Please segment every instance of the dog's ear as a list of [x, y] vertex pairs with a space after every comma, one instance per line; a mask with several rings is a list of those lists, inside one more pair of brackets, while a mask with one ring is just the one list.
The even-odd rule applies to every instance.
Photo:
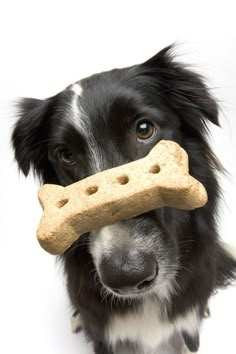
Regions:
[[156, 78], [158, 92], [162, 97], [166, 98], [166, 100], [178, 114], [181, 114], [181, 118], [187, 124], [195, 130], [196, 128], [202, 129], [206, 128], [206, 121], [208, 120], [214, 124], [219, 125], [218, 114], [218, 105], [216, 99], [211, 95], [210, 91], [205, 82], [205, 80], [202, 76], [190, 69], [187, 65], [177, 62], [173, 53], [174, 45], [170, 45], [162, 50], [150, 59], [141, 65], [142, 69], [146, 75], [153, 76]]
[[172, 63], [173, 56], [172, 53], [174, 48], [174, 44], [172, 44], [164, 48], [152, 57], [146, 61], [142, 64], [144, 66], [153, 67], [154, 69], [159, 67], [160, 68], [165, 68], [169, 66], [167, 65]]
[[29, 98], [25, 98], [18, 103], [19, 111], [19, 118], [16, 124], [15, 124], [12, 136], [12, 143], [15, 154], [15, 158], [19, 167], [23, 172], [25, 176], [27, 176], [31, 168], [36, 175], [45, 183], [56, 183], [56, 176], [53, 167], [48, 159], [48, 151], [47, 147], [48, 141], [48, 126], [51, 107], [51, 99], [41, 100]]

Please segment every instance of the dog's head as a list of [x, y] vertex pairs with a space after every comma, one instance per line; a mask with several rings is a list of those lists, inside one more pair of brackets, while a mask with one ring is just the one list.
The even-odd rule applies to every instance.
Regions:
[[[92, 232], [89, 236], [89, 249], [100, 280], [108, 291], [117, 296], [140, 296], [140, 294], [156, 292], [160, 298], [168, 298], [175, 289], [177, 275], [184, 267], [183, 262], [191, 253], [192, 247], [196, 247], [199, 230], [206, 232], [212, 223], [217, 195], [217, 183], [212, 169], [219, 167], [205, 139], [208, 121], [218, 125], [218, 111], [217, 106], [202, 78], [174, 60], [171, 53], [171, 47], [167, 47], [145, 63], [122, 69], [117, 69], [92, 76], [75, 83], [57, 95], [44, 100], [25, 99], [20, 102], [20, 118], [16, 124], [13, 134], [13, 144], [15, 151], [15, 156], [21, 170], [27, 175], [31, 167], [44, 183], [56, 183], [64, 186], [101, 171], [144, 157], [160, 139], [177, 141], [188, 153], [190, 162], [190, 173], [204, 184], [208, 192], [209, 200], [207, 206], [197, 213], [180, 211], [169, 208], [164, 208]], [[187, 229], [192, 219], [192, 230]], [[197, 215], [193, 223], [192, 215]], [[187, 246], [188, 252], [184, 255]]]

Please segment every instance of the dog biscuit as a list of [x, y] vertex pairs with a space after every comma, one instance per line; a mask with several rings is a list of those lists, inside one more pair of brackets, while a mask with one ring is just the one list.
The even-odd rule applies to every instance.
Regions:
[[38, 240], [42, 247], [51, 254], [61, 254], [65, 251], [83, 234], [123, 220], [134, 217], [154, 209], [166, 206], [181, 209], [190, 210], [204, 206], [207, 201], [207, 194], [203, 185], [189, 174], [187, 153], [176, 142], [162, 140], [154, 147], [146, 157], [133, 162], [98, 173], [66, 187], [47, 184], [42, 186], [39, 191], [39, 200], [44, 211], [37, 232]]

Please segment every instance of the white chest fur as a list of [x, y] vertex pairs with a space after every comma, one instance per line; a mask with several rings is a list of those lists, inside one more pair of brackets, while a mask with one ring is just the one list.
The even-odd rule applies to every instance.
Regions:
[[109, 324], [106, 331], [107, 340], [114, 348], [118, 342], [124, 342], [128, 341], [132, 343], [136, 343], [141, 348], [143, 353], [153, 353], [164, 342], [168, 342], [168, 339], [177, 331], [184, 329], [190, 334], [198, 331], [200, 323], [197, 310], [193, 309], [185, 314], [185, 316], [180, 316], [173, 322], [166, 320], [164, 320], [160, 313], [160, 307], [157, 301], [150, 300], [146, 300], [140, 309], [135, 312], [131, 312], [124, 315], [114, 315]]

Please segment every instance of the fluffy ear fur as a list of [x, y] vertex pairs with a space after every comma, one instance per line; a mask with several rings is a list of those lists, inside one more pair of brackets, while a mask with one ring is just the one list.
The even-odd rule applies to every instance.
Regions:
[[196, 138], [196, 133], [206, 129], [206, 120], [208, 120], [214, 124], [219, 125], [218, 114], [218, 106], [216, 100], [211, 95], [203, 77], [193, 71], [186, 68], [186, 65], [176, 62], [172, 53], [174, 45], [169, 45], [150, 59], [141, 65], [142, 70], [144, 70], [145, 75], [155, 76], [159, 89], [159, 94], [166, 99], [167, 103], [172, 106], [172, 109], [177, 111], [177, 107], [179, 116], [182, 109], [181, 119], [189, 126], [188, 137], [191, 132]]
[[56, 175], [48, 158], [47, 146], [48, 142], [48, 131], [49, 117], [51, 113], [50, 100], [40, 100], [29, 98], [24, 98], [19, 103], [19, 114], [20, 118], [15, 125], [12, 137], [12, 142], [15, 153], [15, 158], [19, 167], [23, 172], [26, 177], [28, 174], [31, 167], [33, 171], [39, 178], [48, 183], [57, 183]]

